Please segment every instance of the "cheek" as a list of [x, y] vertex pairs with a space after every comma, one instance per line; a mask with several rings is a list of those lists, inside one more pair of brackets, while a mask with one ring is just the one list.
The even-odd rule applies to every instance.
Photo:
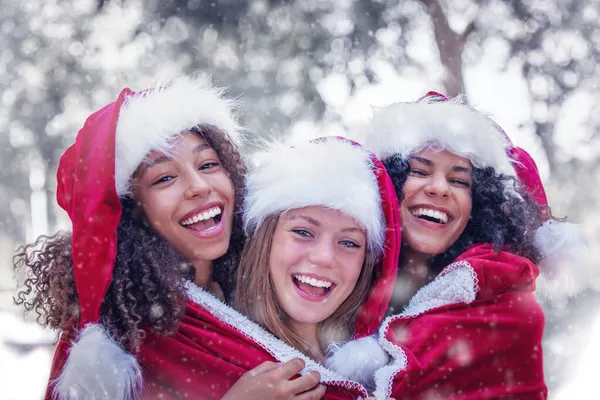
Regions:
[[420, 187], [421, 186], [420, 181], [413, 177], [409, 176], [402, 187], [402, 193], [403, 201], [408, 198], [415, 194], [415, 193]]
[[230, 177], [224, 169], [220, 174], [214, 176], [214, 180], [213, 181], [212, 186], [224, 196], [226, 197], [228, 201], [233, 202], [234, 197], [235, 193], [235, 189], [232, 181]]
[[343, 275], [345, 282], [348, 287], [352, 289], [356, 284], [360, 275], [364, 263], [365, 257], [365, 252], [363, 251], [357, 254], [353, 254], [345, 259], [341, 264], [341, 272]]
[[144, 214], [151, 225], [156, 231], [162, 234], [165, 228], [166, 223], [176, 207], [176, 202], [168, 192], [164, 191], [159, 194], [155, 193], [147, 193], [143, 194], [136, 199], [141, 205]]

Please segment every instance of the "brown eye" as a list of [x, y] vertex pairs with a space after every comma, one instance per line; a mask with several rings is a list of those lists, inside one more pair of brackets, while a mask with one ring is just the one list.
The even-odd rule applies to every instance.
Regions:
[[427, 176], [427, 174], [425, 171], [415, 168], [410, 168], [409, 172], [411, 175], [418, 176]]

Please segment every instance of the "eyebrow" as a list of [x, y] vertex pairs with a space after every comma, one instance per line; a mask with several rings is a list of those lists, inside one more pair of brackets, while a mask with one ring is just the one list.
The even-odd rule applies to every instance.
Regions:
[[290, 217], [290, 220], [298, 219], [302, 219], [313, 225], [317, 226], [321, 226], [320, 222], [313, 218], [308, 216], [302, 215], [297, 215]]
[[[308, 216], [302, 215], [296, 215], [298, 216], [294, 216], [290, 217], [290, 220], [298, 219], [302, 219], [316, 226], [321, 226], [320, 222], [313, 218]], [[349, 227], [341, 229], [341, 232], [359, 232], [366, 235], [363, 229], [356, 227]]]
[[142, 178], [149, 168], [158, 164], [170, 161], [172, 160], [172, 157], [171, 157], [164, 155], [151, 160], [147, 161], [142, 170], [140, 175], [140, 179]]
[[[147, 161], [140, 174], [140, 178], [142, 178], [149, 168], [158, 164], [170, 161], [172, 160], [172, 157], [166, 156], [168, 155], [163, 155], [151, 160]], [[208, 149], [212, 149], [207, 143], [203, 143], [196, 146], [192, 151], [194, 153], [198, 153], [202, 151]]]
[[198, 145], [193, 149], [193, 153], [197, 153], [207, 149], [212, 149], [210, 148], [212, 147], [205, 143], [203, 143]]
[[[417, 156], [409, 157], [409, 161], [417, 161], [422, 163], [428, 166], [433, 166], [434, 162], [428, 159], [421, 157]], [[455, 165], [451, 167], [454, 172], [460, 172], [470, 174], [472, 173], [472, 169], [465, 167]]]

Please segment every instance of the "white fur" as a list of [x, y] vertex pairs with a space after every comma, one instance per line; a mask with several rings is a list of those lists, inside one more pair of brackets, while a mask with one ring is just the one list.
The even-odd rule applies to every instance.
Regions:
[[333, 344], [329, 346], [328, 351], [329, 355], [324, 364], [328, 368], [353, 381], [359, 382], [370, 392], [375, 389], [374, 375], [375, 371], [389, 363], [390, 357], [380, 344], [376, 335], [353, 340], [340, 344]]
[[406, 157], [431, 144], [469, 159], [475, 167], [494, 167], [496, 171], [514, 176], [515, 172], [506, 151], [509, 144], [505, 136], [489, 118], [466, 105], [455, 102], [441, 102], [395, 103], [378, 110], [369, 123], [358, 128], [351, 134], [352, 138], [372, 151], [382, 160], [395, 155]]
[[540, 300], [555, 306], [563, 305], [569, 298], [581, 292], [592, 283], [594, 279], [598, 279], [597, 269], [590, 261], [588, 244], [579, 225], [575, 224], [549, 220], [536, 231], [534, 243], [544, 258], [538, 264], [540, 275], [537, 280], [536, 294]]
[[89, 324], [83, 330], [69, 352], [68, 358], [62, 372], [54, 383], [53, 398], [63, 400], [77, 400], [81, 399], [98, 400], [102, 399], [119, 400], [128, 400], [137, 398], [142, 385], [142, 376], [140, 367], [135, 357], [123, 350], [107, 333], [99, 324]]
[[246, 176], [247, 190], [244, 206], [244, 225], [247, 232], [257, 229], [268, 216], [299, 208], [318, 205], [337, 210], [355, 219], [367, 232], [368, 240], [375, 254], [380, 254], [383, 249], [385, 227], [378, 185], [369, 152], [346, 141], [333, 137], [317, 142], [303, 142], [292, 147], [282, 144], [274, 144], [255, 159], [257, 166]]
[[158, 86], [129, 97], [121, 108], [116, 130], [116, 146], [115, 177], [118, 196], [128, 195], [129, 191], [129, 179], [149, 152], [153, 150], [168, 151], [172, 140], [184, 131], [200, 125], [212, 125], [223, 131], [234, 144], [239, 145], [241, 138], [241, 130], [236, 121], [233, 102], [223, 97], [223, 90], [215, 87], [207, 79], [182, 77], [175, 80], [168, 86]]

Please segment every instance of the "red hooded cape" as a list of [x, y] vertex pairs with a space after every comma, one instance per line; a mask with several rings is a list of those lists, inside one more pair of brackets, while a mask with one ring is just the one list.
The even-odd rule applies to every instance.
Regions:
[[393, 362], [377, 371], [375, 377], [377, 387], [375, 393], [376, 399], [452, 399], [456, 400], [487, 399], [547, 399], [547, 389], [543, 379], [542, 338], [545, 320], [543, 312], [533, 293], [539, 269], [529, 260], [504, 251], [495, 252], [490, 245], [473, 245], [453, 263], [445, 268], [435, 280], [420, 290], [413, 298], [404, 312], [386, 319], [380, 330], [380, 344], [393, 356]]
[[[264, 361], [285, 362], [297, 357], [304, 358], [306, 365], [304, 372], [315, 370], [320, 373], [322, 382], [328, 386], [325, 399], [354, 399], [367, 396], [366, 390], [359, 384], [346, 379], [320, 365], [274, 336], [209, 294], [190, 283], [188, 287], [188, 297], [185, 314], [176, 333], [171, 336], [161, 336], [148, 332], [140, 351], [136, 356], [141, 366], [144, 381], [141, 399], [220, 399], [242, 374], [256, 367]], [[367, 336], [377, 331], [384, 317], [396, 279], [400, 244], [400, 221], [396, 195], [391, 181], [380, 161], [373, 157], [374, 169], [379, 185], [383, 212], [386, 222], [385, 254], [376, 267], [375, 276], [370, 293], [357, 316], [355, 332], [355, 338]], [[61, 339], [54, 357], [46, 400], [52, 399], [52, 383], [59, 375], [64, 366], [71, 344], [69, 339]]]

